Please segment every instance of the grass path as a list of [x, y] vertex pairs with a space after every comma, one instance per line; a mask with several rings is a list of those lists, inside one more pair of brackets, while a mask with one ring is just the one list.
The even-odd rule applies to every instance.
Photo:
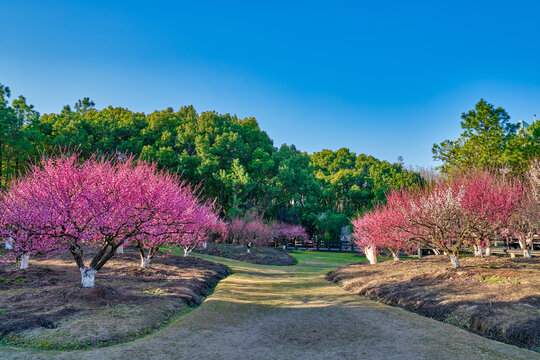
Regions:
[[201, 306], [159, 332], [137, 341], [107, 348], [63, 353], [39, 352], [17, 349], [0, 348], [0, 359], [79, 359], [275, 359], [443, 359], [540, 359], [539, 354], [489, 340], [454, 327], [396, 308], [377, 303], [349, 293], [326, 281], [324, 277], [327, 272], [339, 266], [359, 261], [351, 254], [295, 252], [298, 265], [290, 267], [265, 266], [208, 256], [201, 257], [223, 263], [231, 267], [234, 273], [219, 283], [214, 294], [207, 298]]

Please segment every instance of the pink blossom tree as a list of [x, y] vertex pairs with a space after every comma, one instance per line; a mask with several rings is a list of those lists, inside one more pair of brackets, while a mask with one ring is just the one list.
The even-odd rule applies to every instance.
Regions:
[[440, 182], [420, 192], [394, 191], [388, 196], [387, 203], [404, 221], [398, 227], [406, 234], [410, 241], [447, 253], [452, 265], [455, 269], [460, 267], [459, 255], [464, 243], [471, 235], [471, 227], [463, 212], [462, 203], [465, 191], [461, 185], [448, 182]]
[[[150, 251], [157, 251], [155, 245], [178, 239], [180, 231], [190, 231], [205, 221], [204, 217], [198, 218], [200, 207], [190, 188], [176, 178], [157, 171], [155, 166], [142, 162], [134, 163], [132, 158], [120, 163], [95, 158], [82, 162], [75, 155], [46, 159], [30, 169], [27, 175], [15, 181], [8, 191], [0, 196], [0, 204], [6, 210], [0, 216], [3, 233], [12, 237], [16, 245], [11, 257], [40, 252], [54, 253], [70, 251], [81, 274], [83, 287], [93, 287], [95, 275], [116, 253], [118, 247], [132, 243], [139, 245], [142, 240], [148, 241]], [[98, 248], [88, 265], [84, 261], [84, 252], [85, 248]], [[173, 211], [165, 204], [180, 205]], [[149, 256], [141, 250], [141, 257]]]
[[236, 218], [232, 220], [229, 226], [229, 237], [231, 243], [240, 243], [246, 245], [249, 254], [253, 245], [257, 245], [262, 246], [268, 244], [273, 238], [273, 230], [268, 226], [266, 226], [261, 218], [256, 217], [246, 220]]
[[487, 256], [491, 255], [490, 239], [497, 237], [508, 225], [510, 220], [519, 207], [524, 189], [519, 183], [507, 181], [501, 177], [485, 172], [465, 176], [455, 182], [464, 188], [464, 194], [461, 205], [465, 216], [469, 218], [469, 223], [472, 227], [471, 232], [472, 240], [475, 256], [483, 256], [481, 248], [485, 247]]
[[372, 265], [377, 263], [376, 254], [382, 250], [389, 250], [395, 261], [399, 261], [399, 252], [410, 250], [413, 245], [408, 236], [400, 227], [404, 224], [404, 219], [399, 212], [392, 208], [386, 207], [378, 207], [358, 218], [352, 221], [354, 232], [355, 242], [360, 249], [365, 253], [367, 258]]
[[305, 242], [309, 241], [308, 240], [308, 236], [303, 226], [299, 225], [293, 225], [281, 222], [275, 222], [270, 225], [273, 231], [273, 238], [282, 244], [284, 248], [288, 242], [293, 240], [300, 239]]

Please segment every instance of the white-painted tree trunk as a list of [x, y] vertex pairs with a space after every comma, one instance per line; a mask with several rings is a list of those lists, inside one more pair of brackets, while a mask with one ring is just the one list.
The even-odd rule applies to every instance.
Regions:
[[515, 258], [515, 253], [511, 252], [513, 253], [510, 253], [510, 257], [513, 258]]
[[30, 254], [24, 254], [23, 256], [22, 254], [21, 260], [20, 269], [27, 269], [29, 266], [29, 262]]
[[392, 251], [393, 260], [395, 261], [399, 261], [400, 260], [399, 255], [399, 253]]
[[283, 250], [286, 250], [286, 245], [283, 245]]
[[436, 255], [440, 255], [440, 251], [437, 249], [433, 249], [433, 250], [435, 254]]
[[519, 242], [518, 240], [521, 249], [523, 250], [523, 256], [527, 258], [529, 258], [531, 257], [531, 253], [529, 249], [528, 251], [527, 244], [527, 240], [525, 239], [519, 239]]
[[473, 245], [474, 252], [474, 256], [477, 257], [483, 257], [482, 248], [482, 247], [477, 245]]
[[13, 240], [10, 236], [9, 238], [5, 240], [5, 249], [12, 250], [13, 248]]
[[93, 288], [94, 286], [95, 274], [98, 272], [92, 268], [80, 268], [81, 275], [82, 277], [81, 286], [84, 288]]
[[418, 257], [420, 260], [422, 257], [422, 249], [419, 248], [417, 251]]
[[251, 253], [251, 249], [249, 248], [247, 248], [247, 253], [250, 254]]
[[490, 246], [487, 246], [485, 250], [485, 254], [486, 256], [490, 256], [492, 255], [491, 248]]
[[372, 265], [378, 264], [377, 263], [377, 259], [376, 254], [374, 248], [370, 247], [367, 247], [365, 250], [366, 257], [370, 263]]
[[460, 267], [459, 257], [456, 255], [452, 255], [454, 254], [450, 255], [450, 259], [452, 266], [456, 269]]
[[150, 267], [150, 258], [147, 256], [141, 259], [141, 268], [149, 269], [148, 268]]
[[124, 245], [120, 245], [117, 249], [117, 254], [124, 254]]
[[184, 250], [184, 257], [187, 257], [191, 251], [192, 250], [190, 250], [187, 248], [182, 249]]
[[203, 244], [203, 248], [206, 249], [208, 244], [206, 243], [208, 242], [204, 242]]

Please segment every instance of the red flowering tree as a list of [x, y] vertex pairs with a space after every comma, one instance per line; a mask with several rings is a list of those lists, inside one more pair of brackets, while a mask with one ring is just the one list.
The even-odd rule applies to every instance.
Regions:
[[459, 184], [447, 182], [440, 182], [427, 189], [417, 193], [402, 191], [394, 191], [387, 198], [388, 207], [394, 209], [397, 215], [404, 220], [399, 226], [400, 230], [407, 234], [408, 239], [416, 243], [448, 254], [453, 267], [459, 268], [459, 254], [466, 240], [471, 237], [471, 225], [468, 218], [464, 215], [462, 204], [464, 193], [463, 187]]
[[399, 261], [399, 252], [409, 250], [413, 245], [408, 234], [404, 232], [401, 228], [405, 221], [401, 213], [390, 207], [377, 207], [377, 208], [352, 221], [354, 231], [355, 243], [366, 255], [371, 264], [377, 264], [376, 254], [382, 250], [387, 250], [391, 252], [395, 261]]
[[[142, 260], [149, 256], [145, 249], [154, 254], [159, 246], [179, 240], [180, 234], [193, 232], [202, 227], [207, 219], [202, 214], [201, 206], [189, 187], [174, 177], [157, 171], [155, 165], [141, 162], [134, 164], [132, 159], [119, 163], [95, 158], [81, 163], [76, 156], [63, 156], [59, 158], [44, 159], [40, 164], [30, 168], [27, 175], [14, 182], [8, 191], [1, 196], [0, 205], [6, 210], [0, 215], [3, 234], [14, 239], [14, 251], [8, 256], [15, 257], [40, 252], [54, 253], [70, 251], [82, 275], [82, 287], [93, 287], [95, 275], [122, 245], [132, 243], [140, 248]], [[84, 252], [86, 248], [97, 248], [89, 264], [84, 263]], [[170, 204], [179, 205], [173, 211]]]
[[524, 190], [520, 184], [506, 181], [501, 177], [485, 172], [467, 176], [457, 180], [456, 183], [464, 189], [464, 193], [461, 204], [464, 215], [469, 218], [469, 223], [471, 226], [471, 240], [474, 250], [475, 256], [482, 256], [482, 248], [486, 248], [486, 255], [491, 255], [490, 240], [498, 236], [504, 229], [508, 227], [510, 220], [516, 212], [523, 200]]

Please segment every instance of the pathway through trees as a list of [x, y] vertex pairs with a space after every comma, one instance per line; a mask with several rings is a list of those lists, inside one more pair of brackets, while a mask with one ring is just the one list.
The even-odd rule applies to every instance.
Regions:
[[231, 267], [234, 273], [219, 284], [215, 292], [198, 308], [161, 331], [140, 340], [112, 347], [64, 353], [38, 352], [16, 349], [0, 348], [0, 358], [5, 359], [69, 359], [76, 358], [99, 359], [352, 359], [435, 359], [439, 358], [470, 359], [540, 359], [540, 354], [486, 339], [455, 327], [348, 293], [325, 280], [325, 273], [341, 265], [357, 262], [351, 254], [309, 253], [302, 252], [295, 255], [299, 262], [296, 266], [284, 267], [256, 265], [223, 258], [203, 257], [224, 263]]

